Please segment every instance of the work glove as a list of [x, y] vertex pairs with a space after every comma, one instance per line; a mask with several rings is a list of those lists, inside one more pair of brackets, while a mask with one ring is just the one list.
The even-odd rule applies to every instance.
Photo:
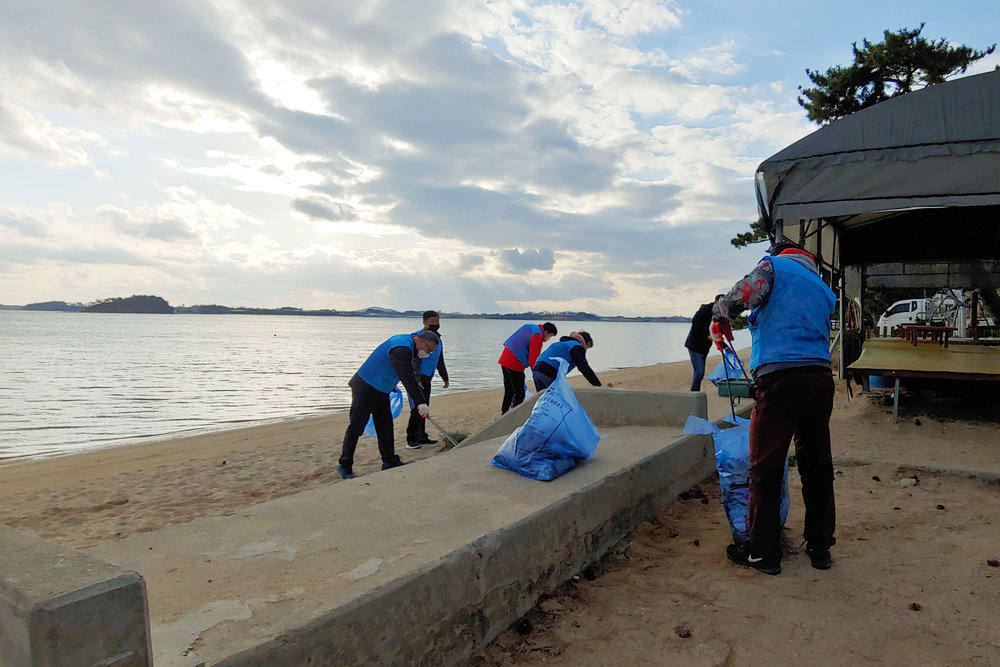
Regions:
[[449, 386], [449, 382], [448, 380], [444, 380], [442, 386], [443, 389], [447, 389]]
[[421, 417], [426, 419], [430, 416], [429, 407], [426, 403], [422, 403], [417, 406], [418, 413]]
[[719, 351], [726, 349], [726, 340], [733, 341], [733, 336], [730, 323], [727, 321], [713, 321], [710, 330], [710, 337]]

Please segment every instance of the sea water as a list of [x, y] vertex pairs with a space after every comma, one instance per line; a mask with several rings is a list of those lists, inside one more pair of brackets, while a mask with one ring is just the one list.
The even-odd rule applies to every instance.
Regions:
[[[345, 410], [351, 402], [348, 381], [373, 348], [392, 335], [420, 330], [420, 319], [258, 315], [157, 315], [78, 313], [0, 310], [0, 462], [65, 454], [119, 444], [172, 437]], [[596, 346], [586, 355], [595, 372], [688, 359], [684, 343], [689, 327], [687, 323], [558, 321], [560, 335], [581, 329], [592, 333]], [[456, 319], [443, 318], [441, 332], [451, 384], [447, 391], [435, 379], [433, 395], [502, 386], [497, 359], [504, 339], [524, 322], [512, 320]]]

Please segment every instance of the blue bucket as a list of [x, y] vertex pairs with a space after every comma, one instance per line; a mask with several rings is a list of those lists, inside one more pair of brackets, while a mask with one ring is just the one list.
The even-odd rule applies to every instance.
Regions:
[[869, 384], [870, 388], [886, 388], [892, 386], [891, 382], [891, 378], [886, 378], [882, 376], [875, 375], [871, 375], [869, 378]]

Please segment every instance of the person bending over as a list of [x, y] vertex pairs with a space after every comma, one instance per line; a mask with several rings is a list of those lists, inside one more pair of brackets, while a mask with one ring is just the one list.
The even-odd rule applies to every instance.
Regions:
[[704, 377], [707, 357], [712, 345], [709, 329], [712, 321], [712, 311], [714, 302], [724, 295], [716, 295], [713, 302], [702, 304], [693, 316], [689, 332], [684, 345], [688, 349], [693, 371], [691, 391], [696, 392], [701, 391], [701, 384]]
[[552, 344], [541, 354], [533, 367], [533, 379], [537, 392], [545, 389], [556, 379], [558, 364], [555, 359], [563, 359], [568, 363], [567, 374], [577, 367], [592, 386], [601, 386], [601, 382], [588, 363], [586, 357], [586, 351], [594, 346], [591, 335], [585, 331], [580, 332], [571, 332], [569, 336], [562, 336], [558, 342]]
[[427, 330], [412, 334], [403, 334], [392, 336], [376, 348], [349, 381], [352, 392], [352, 401], [349, 415], [350, 421], [345, 433], [337, 470], [343, 479], [354, 478], [353, 468], [354, 456], [358, 439], [362, 434], [370, 416], [374, 424], [383, 470], [405, 464], [394, 451], [393, 424], [390, 403], [390, 395], [398, 382], [402, 382], [408, 394], [416, 404], [419, 414], [423, 417], [430, 416], [429, 408], [413, 370], [414, 358], [428, 358], [437, 347], [439, 340], [437, 334]]
[[521, 404], [525, 397], [525, 369], [532, 368], [540, 355], [543, 343], [557, 334], [557, 327], [549, 321], [541, 325], [526, 324], [517, 329], [504, 343], [501, 355], [498, 362], [501, 366], [504, 386], [504, 393], [500, 414], [505, 414], [508, 410]]

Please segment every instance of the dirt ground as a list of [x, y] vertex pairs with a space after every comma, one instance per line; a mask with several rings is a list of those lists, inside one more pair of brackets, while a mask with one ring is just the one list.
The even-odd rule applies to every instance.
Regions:
[[790, 664], [853, 665], [867, 663], [948, 665], [1000, 665], [1000, 425], [994, 395], [916, 388], [902, 397], [900, 423], [892, 423], [890, 390], [848, 398], [844, 383], [839, 383], [832, 426], [836, 471], [838, 525], [832, 570], [812, 570], [802, 544], [803, 509], [797, 475], [790, 475], [791, 507], [784, 533], [785, 555], [780, 576], [772, 577], [729, 563], [723, 551], [731, 539], [716, 479], [690, 490], [608, 555], [540, 604], [471, 660], [470, 665], [556, 664], [569, 665], [648, 664], [723, 665]]
[[[845, 384], [839, 381], [832, 423], [839, 521], [832, 570], [814, 571], [800, 549], [802, 510], [796, 474], [790, 476], [792, 503], [786, 527], [787, 552], [781, 576], [771, 577], [729, 563], [723, 549], [731, 541], [716, 482], [709, 480], [691, 490], [527, 615], [470, 661], [471, 665], [553, 664], [576, 665], [647, 664], [733, 665], [870, 663], [956, 665], [1000, 664], [1000, 418], [996, 387], [947, 388], [911, 385], [900, 399], [900, 423], [892, 423], [890, 389], [848, 398]], [[0, 521], [76, 549], [204, 516], [231, 514], [244, 506], [340, 480], [334, 468], [347, 420], [343, 413], [0, 467]], [[474, 433], [498, 416], [501, 390], [439, 394], [430, 406], [438, 422], [452, 430]], [[690, 365], [680, 362], [600, 374], [610, 388], [687, 391]], [[354, 470], [360, 475], [380, 473], [375, 441], [362, 438]], [[414, 461], [438, 454], [438, 445], [414, 451], [398, 449], [405, 460]], [[710, 415], [717, 419], [728, 411], [728, 402], [710, 393]], [[585, 380], [574, 375], [570, 385], [582, 386]]]

